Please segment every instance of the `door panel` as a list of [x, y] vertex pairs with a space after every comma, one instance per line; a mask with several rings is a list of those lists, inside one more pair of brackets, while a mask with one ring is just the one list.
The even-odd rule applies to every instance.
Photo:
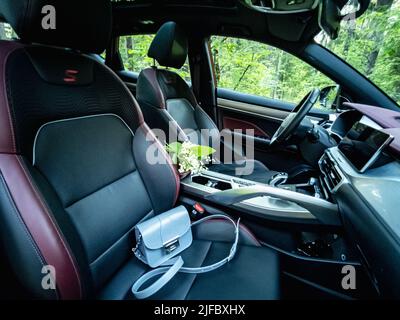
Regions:
[[[218, 111], [220, 122], [220, 129], [253, 129], [256, 136], [271, 138], [280, 125], [283, 120], [289, 115], [289, 111], [281, 111], [264, 107], [257, 106], [223, 99], [218, 99]], [[318, 117], [309, 115], [308, 118], [315, 123], [328, 118], [324, 116]]]
[[[282, 148], [271, 150], [269, 146], [270, 139], [283, 121], [294, 107], [296, 105], [276, 100], [239, 93], [224, 89], [218, 89], [217, 109], [220, 129], [228, 129], [232, 131], [235, 129], [240, 129], [244, 131], [248, 129], [254, 129], [254, 157], [265, 164], [268, 168], [279, 171], [291, 172], [293, 168], [301, 166], [304, 164], [300, 154], [297, 150], [296, 146], [287, 146]], [[308, 116], [311, 120], [317, 122], [328, 117], [328, 114], [320, 111], [314, 111]], [[245, 145], [246, 139], [242, 139]], [[241, 138], [246, 138], [243, 134]], [[236, 136], [241, 133], [235, 133]]]
[[[225, 124], [232, 124], [232, 120], [228, 121], [224, 120], [226, 117], [235, 119], [237, 121], [242, 120], [243, 125], [246, 129], [244, 123], [247, 122], [260, 129], [270, 138], [282, 122], [294, 108], [296, 104], [279, 100], [267, 98], [241, 93], [226, 89], [217, 89], [217, 105], [220, 122], [220, 128], [233, 129], [229, 126], [225, 127]], [[317, 109], [313, 109], [308, 116], [313, 121], [317, 122], [323, 119], [329, 119], [329, 113]], [[250, 128], [252, 125], [246, 125]], [[241, 129], [243, 127], [239, 127], [236, 129]]]
[[255, 135], [270, 138], [272, 137], [274, 133], [289, 113], [289, 111], [278, 110], [256, 105], [226, 99], [218, 98], [218, 112], [220, 121], [221, 129], [255, 129]]
[[250, 137], [244, 135], [246, 129], [254, 129], [254, 158], [262, 162], [268, 167], [273, 169], [277, 169], [276, 160], [271, 153], [269, 149], [269, 143], [271, 138], [289, 111], [278, 110], [236, 101], [220, 98], [218, 98], [218, 116], [220, 129], [227, 129], [233, 131], [236, 129], [241, 129], [243, 134], [237, 133], [235, 132], [236, 139], [241, 138], [244, 146]]
[[247, 130], [254, 130], [254, 135], [257, 136], [270, 139], [271, 138], [270, 134], [267, 133], [262, 129], [255, 124], [251, 123], [251, 122], [239, 119], [236, 119], [232, 117], [228, 116], [223, 116], [223, 125], [224, 129], [228, 129], [233, 131], [236, 129], [240, 129], [244, 132]]

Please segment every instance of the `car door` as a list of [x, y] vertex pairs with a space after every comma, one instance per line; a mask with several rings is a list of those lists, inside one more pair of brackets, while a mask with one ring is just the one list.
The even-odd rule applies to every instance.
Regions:
[[[211, 36], [210, 41], [210, 52], [212, 59], [217, 88], [217, 106], [218, 124], [221, 129], [235, 130], [239, 129], [243, 130], [250, 129], [254, 130], [255, 140], [255, 157], [272, 168], [282, 159], [290, 167], [294, 163], [290, 163], [289, 159], [295, 159], [298, 155], [295, 148], [291, 146], [274, 154], [268, 147], [268, 142], [282, 122], [301, 99], [312, 89], [316, 87], [320, 88], [336, 84], [317, 70], [294, 56], [281, 50], [262, 43], [244, 39], [218, 36]], [[329, 118], [330, 110], [318, 104], [309, 114], [309, 118], [316, 122]]]

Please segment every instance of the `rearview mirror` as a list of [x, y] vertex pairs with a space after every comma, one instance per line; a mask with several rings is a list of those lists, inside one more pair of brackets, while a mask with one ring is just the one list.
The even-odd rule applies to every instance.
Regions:
[[365, 12], [366, 8], [371, 0], [321, 0], [319, 7], [318, 20], [320, 28], [332, 39], [336, 39], [338, 36], [340, 28], [340, 24], [342, 20], [350, 21], [355, 19]]
[[336, 39], [338, 36], [340, 28], [341, 17], [341, 13], [339, 8], [337, 4], [333, 1], [329, 0], [322, 0], [320, 4], [319, 9], [318, 21], [321, 29], [332, 39]]

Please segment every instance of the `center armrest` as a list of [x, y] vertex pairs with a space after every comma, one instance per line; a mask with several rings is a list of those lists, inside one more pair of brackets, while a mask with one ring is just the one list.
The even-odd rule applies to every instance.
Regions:
[[236, 188], [223, 191], [219, 191], [205, 196], [205, 199], [218, 204], [226, 206], [231, 206], [246, 200], [262, 196], [267, 196], [279, 199], [293, 202], [306, 209], [318, 219], [321, 223], [331, 225], [341, 225], [341, 223], [337, 205], [334, 204], [322, 199], [317, 198], [307, 195], [283, 189], [268, 186], [256, 185], [255, 186]]

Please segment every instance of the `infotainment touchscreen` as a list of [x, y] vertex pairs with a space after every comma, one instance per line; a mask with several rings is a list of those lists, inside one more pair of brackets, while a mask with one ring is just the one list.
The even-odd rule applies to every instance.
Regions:
[[358, 171], [363, 172], [366, 170], [375, 162], [383, 148], [390, 143], [393, 138], [390, 135], [379, 130], [371, 127], [359, 121], [360, 122], [356, 122], [338, 146], [343, 155], [345, 156]]

